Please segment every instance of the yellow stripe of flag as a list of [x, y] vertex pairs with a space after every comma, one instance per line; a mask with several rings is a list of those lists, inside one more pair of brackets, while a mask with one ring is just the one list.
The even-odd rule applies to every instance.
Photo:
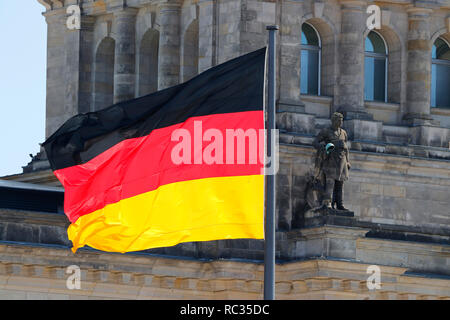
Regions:
[[247, 176], [219, 177], [185, 181], [164, 185], [155, 190], [125, 199], [83, 216], [69, 226], [68, 231], [69, 238], [73, 243], [73, 252], [79, 248], [88, 245], [99, 250], [119, 252], [137, 251], [151, 248], [171, 246], [183, 242], [245, 238], [264, 239], [263, 215], [264, 209], [264, 175], [252, 175]]

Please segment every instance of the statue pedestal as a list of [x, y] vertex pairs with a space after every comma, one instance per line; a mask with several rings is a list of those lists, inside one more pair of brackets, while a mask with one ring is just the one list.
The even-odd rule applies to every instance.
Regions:
[[332, 209], [321, 207], [319, 208], [311, 209], [305, 212], [305, 219], [309, 218], [313, 218], [323, 216], [339, 216], [350, 217], [354, 217], [354, 212], [347, 210], [342, 210]]
[[[319, 208], [311, 209], [305, 212], [304, 217], [304, 227], [318, 226], [328, 224], [337, 220], [354, 220], [354, 212], [346, 210], [338, 210], [321, 207]], [[351, 221], [347, 221], [346, 224], [351, 225]]]

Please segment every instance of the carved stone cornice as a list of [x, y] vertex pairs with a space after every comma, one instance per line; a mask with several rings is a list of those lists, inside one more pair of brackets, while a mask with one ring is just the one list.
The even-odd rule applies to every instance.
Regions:
[[109, 13], [123, 12], [126, 14], [137, 14], [138, 8], [131, 6], [128, 5], [126, 0], [111, 0], [106, 2], [105, 10]]
[[139, 9], [132, 7], [114, 7], [116, 8], [112, 8], [111, 11], [112, 12], [114, 16], [136, 16], [139, 10]]
[[37, 0], [38, 2], [46, 8], [46, 10], [51, 10], [52, 8], [52, 1], [50, 0]]
[[368, 5], [368, 1], [366, 0], [340, 0], [341, 8], [347, 10], [363, 10], [363, 8], [365, 12], [365, 9]]
[[[163, 299], [173, 298], [184, 299], [231, 299], [235, 298], [262, 299], [263, 277], [263, 264], [246, 261], [185, 259], [167, 258], [158, 256], [129, 254], [121, 255], [88, 250], [81, 250], [74, 255], [68, 249], [0, 243], [0, 281], [0, 287], [3, 291], [26, 292], [34, 292], [47, 299], [51, 295], [65, 295], [94, 298], [106, 297], [124, 299], [150, 299], [156, 296]], [[369, 290], [367, 286], [367, 264], [318, 258], [310, 260], [285, 263], [277, 266], [276, 285], [277, 298], [282, 299], [326, 298], [340, 299], [344, 297], [356, 299], [448, 299], [450, 295], [450, 280], [430, 277], [426, 275], [416, 274], [409, 276], [406, 268], [398, 267], [380, 266], [381, 278], [381, 288], [377, 290]], [[78, 265], [81, 272], [80, 289], [70, 291], [65, 285], [70, 274], [66, 274], [69, 265]]]
[[450, 8], [450, 4], [448, 0], [414, 0], [413, 2], [415, 7], [420, 8], [437, 9], [444, 8], [442, 9], [448, 8], [446, 9]]
[[182, 2], [181, 0], [160, 0], [158, 3], [158, 7], [161, 9], [177, 9], [181, 8]]
[[416, 6], [410, 5], [411, 6], [407, 6], [406, 11], [407, 12], [409, 17], [428, 17], [433, 11], [433, 9], [425, 7], [420, 6]]
[[47, 11], [64, 7], [64, 1], [62, 0], [36, 0], [45, 7]]

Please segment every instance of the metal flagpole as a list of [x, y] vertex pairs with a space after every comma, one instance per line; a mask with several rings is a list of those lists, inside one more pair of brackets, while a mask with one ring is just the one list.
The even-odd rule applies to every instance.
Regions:
[[[275, 172], [267, 172], [268, 170], [266, 166], [266, 212], [265, 235], [264, 273], [264, 300], [275, 300], [275, 202]], [[268, 74], [268, 85], [267, 124], [267, 159], [271, 159], [270, 165], [274, 167], [274, 162], [275, 158], [274, 153], [273, 135], [275, 130], [275, 117], [276, 63], [276, 31], [279, 29], [277, 25], [265, 27], [269, 32], [269, 44], [268, 51], [269, 55]]]

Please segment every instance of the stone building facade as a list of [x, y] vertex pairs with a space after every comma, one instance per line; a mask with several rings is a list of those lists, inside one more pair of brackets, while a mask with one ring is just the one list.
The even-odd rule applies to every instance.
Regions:
[[[277, 178], [277, 297], [287, 299], [329, 298], [382, 299], [450, 299], [450, 104], [449, 56], [450, 30], [450, 0], [410, 0], [367, 1], [331, 0], [196, 0], [96, 0], [70, 1], [38, 0], [47, 10], [43, 13], [48, 25], [46, 137], [50, 135], [66, 120], [77, 113], [94, 111], [109, 105], [178, 84], [215, 65], [265, 46], [267, 42], [266, 25], [278, 24], [277, 126], [279, 130], [280, 169]], [[262, 298], [263, 241], [242, 239], [180, 244], [174, 247], [149, 250], [141, 255], [118, 255], [81, 250], [74, 256], [67, 248], [71, 245], [63, 235], [68, 222], [64, 216], [4, 209], [0, 218], [0, 296], [33, 297], [30, 292], [45, 298]], [[306, 213], [305, 188], [312, 165], [312, 142], [318, 131], [329, 124], [329, 117], [336, 110], [345, 115], [344, 126], [350, 137], [350, 179], [345, 185], [344, 202], [354, 215], [311, 215]], [[24, 169], [24, 173], [2, 178], [27, 183], [58, 186], [42, 151]], [[64, 268], [72, 264], [81, 265], [86, 291], [69, 291], [65, 287]], [[78, 3], [81, 8], [81, 29], [67, 29], [67, 6]], [[381, 267], [381, 289], [369, 290], [366, 285], [367, 269], [371, 264]], [[380, 27], [372, 30], [367, 27], [369, 5], [377, 5], [380, 10]], [[20, 231], [32, 230], [36, 237], [26, 238]]]

